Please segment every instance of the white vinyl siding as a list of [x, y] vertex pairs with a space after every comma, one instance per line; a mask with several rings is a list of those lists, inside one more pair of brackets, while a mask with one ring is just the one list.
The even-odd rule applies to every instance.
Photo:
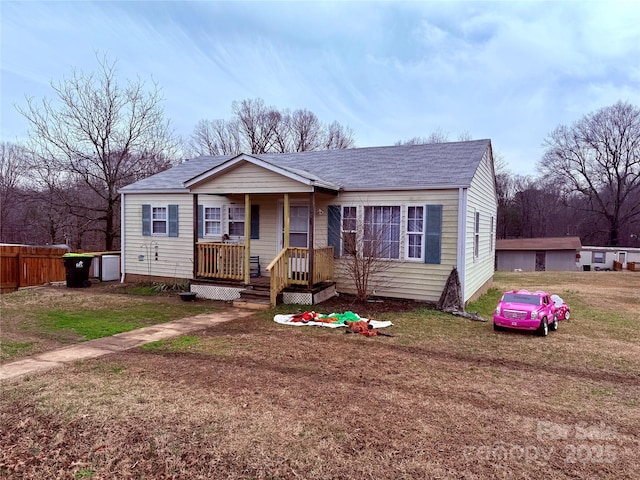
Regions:
[[241, 162], [240, 164], [218, 176], [192, 188], [193, 193], [203, 194], [207, 193], [214, 194], [245, 194], [249, 189], [252, 194], [265, 194], [267, 193], [282, 194], [282, 192], [308, 192], [312, 191], [312, 187], [290, 178], [284, 176], [257, 165]]
[[[464, 302], [468, 300], [493, 277], [495, 262], [495, 249], [491, 246], [495, 244], [495, 229], [491, 227], [491, 217], [495, 217], [497, 213], [497, 197], [495, 187], [495, 183], [491, 161], [490, 150], [487, 150], [467, 191], [467, 206], [465, 248], [466, 253], [464, 269]], [[478, 235], [476, 235], [476, 211], [479, 215], [478, 222]], [[474, 257], [474, 252], [478, 253]]]
[[[155, 276], [191, 279], [193, 274], [193, 200], [191, 195], [183, 194], [124, 194], [124, 201], [124, 270], [125, 274], [134, 274], [148, 276]], [[179, 236], [158, 235], [144, 236], [141, 228], [143, 205], [162, 206], [176, 205], [179, 213], [177, 221]], [[143, 262], [138, 259], [139, 255], [144, 255]], [[157, 250], [158, 255], [156, 260], [154, 255]]]

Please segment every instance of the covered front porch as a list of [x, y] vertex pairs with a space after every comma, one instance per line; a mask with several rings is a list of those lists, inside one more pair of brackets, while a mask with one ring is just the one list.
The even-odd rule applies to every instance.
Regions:
[[[267, 289], [268, 304], [274, 307], [283, 296], [286, 303], [314, 303], [335, 295], [333, 246], [318, 246], [315, 233], [318, 210], [316, 206], [316, 190], [309, 193], [293, 195], [293, 200], [296, 205], [296, 225], [292, 232], [291, 216], [292, 208], [292, 196], [288, 193], [278, 195], [275, 202], [271, 193], [269, 202], [265, 201], [264, 195], [246, 193], [242, 196], [244, 201], [244, 234], [217, 241], [209, 241], [205, 238], [199, 238], [194, 244], [194, 289], [203, 296], [207, 288], [207, 298], [226, 300], [235, 300]], [[252, 215], [257, 204], [264, 210], [260, 216], [265, 219], [278, 218], [277, 227], [263, 228], [269, 235], [262, 235], [259, 246], [251, 230], [257, 224]], [[194, 194], [194, 230], [202, 221], [203, 209], [200, 204], [202, 195]], [[308, 217], [305, 232], [300, 226], [300, 212]], [[291, 246], [292, 236], [296, 245], [303, 243], [308, 246]], [[264, 255], [271, 250], [272, 255]], [[228, 197], [238, 198], [237, 194]]]

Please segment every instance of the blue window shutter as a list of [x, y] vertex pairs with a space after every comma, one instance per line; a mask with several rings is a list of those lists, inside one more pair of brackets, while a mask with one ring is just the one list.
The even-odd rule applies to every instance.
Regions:
[[425, 263], [434, 264], [441, 264], [441, 258], [442, 224], [442, 205], [426, 205], [426, 218], [425, 241]]
[[251, 218], [250, 223], [250, 239], [259, 239], [259, 205], [251, 205], [250, 218]]
[[147, 204], [142, 204], [142, 236], [151, 236], [151, 205]]
[[198, 205], [197, 216], [198, 214], [198, 238], [203, 238], [204, 236], [204, 209], [203, 205]]
[[168, 237], [178, 237], [178, 205], [168, 205]]
[[341, 220], [341, 206], [337, 205], [328, 205], [328, 245], [334, 247], [334, 257], [339, 257], [340, 255]]

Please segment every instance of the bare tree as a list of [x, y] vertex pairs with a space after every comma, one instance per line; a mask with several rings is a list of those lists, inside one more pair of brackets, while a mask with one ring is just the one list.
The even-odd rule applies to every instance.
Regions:
[[352, 148], [355, 146], [354, 133], [350, 127], [343, 126], [336, 121], [326, 126], [324, 136], [323, 144], [322, 148], [327, 150]]
[[232, 104], [232, 110], [237, 119], [239, 131], [244, 145], [252, 153], [258, 154], [263, 153], [269, 153], [273, 148], [276, 142], [278, 128], [282, 120], [282, 114], [273, 107], [267, 107], [262, 99], [246, 99], [241, 101], [234, 101]]
[[301, 109], [293, 112], [290, 122], [290, 128], [292, 140], [292, 150], [297, 152], [321, 149], [322, 135], [322, 126], [316, 115], [310, 111], [305, 109]]
[[201, 120], [196, 126], [190, 140], [191, 150], [198, 155], [236, 154], [242, 152], [258, 154], [263, 153], [286, 153], [325, 149], [339, 149], [350, 148], [354, 146], [353, 132], [351, 128], [343, 126], [336, 121], [324, 126], [314, 113], [306, 109], [299, 109], [292, 112], [285, 110], [280, 111], [273, 107], [267, 107], [262, 99], [246, 99], [232, 102], [233, 119], [229, 120]]
[[618, 246], [620, 241], [619, 233], [625, 223], [634, 222], [640, 217], [640, 204], [636, 201], [640, 187], [640, 109], [628, 103], [620, 102], [586, 115], [571, 126], [559, 126], [547, 137], [544, 143], [546, 151], [541, 162], [542, 171], [547, 175], [556, 177], [558, 186], [568, 195], [572, 194], [579, 198], [582, 211], [595, 213], [606, 222], [608, 233], [607, 243], [612, 246]]
[[66, 184], [80, 184], [92, 193], [96, 203], [80, 206], [74, 198], [59, 197], [75, 214], [101, 224], [105, 249], [113, 250], [115, 240], [119, 235], [119, 224], [117, 220], [119, 198], [118, 189], [130, 182], [169, 167], [174, 154], [175, 143], [161, 107], [162, 97], [156, 83], [149, 91], [140, 79], [121, 85], [117, 83], [115, 62], [110, 63], [104, 58], [98, 58], [99, 69], [94, 73], [86, 73], [73, 69], [71, 76], [51, 85], [57, 99], [56, 103], [46, 98], [40, 103], [29, 97], [26, 106], [17, 108], [31, 124], [29, 147], [36, 159], [34, 166], [43, 181], [55, 191], [64, 191], [60, 187]]
[[366, 207], [362, 224], [360, 225], [355, 215], [356, 211], [353, 206], [351, 214], [341, 218], [341, 227], [330, 235], [340, 238], [342, 249], [342, 254], [340, 262], [346, 276], [352, 282], [358, 301], [365, 301], [374, 293], [376, 289], [385, 286], [387, 280], [384, 273], [396, 265], [388, 259], [399, 258], [400, 246], [403, 242], [400, 232], [400, 211], [385, 207]]
[[26, 178], [28, 162], [27, 153], [23, 147], [14, 143], [2, 142], [0, 144], [0, 242], [7, 242], [15, 241], [14, 236], [18, 229], [18, 225], [20, 222], [18, 209], [23, 200], [23, 195], [21, 189], [25, 182]]
[[468, 130], [465, 130], [458, 135], [458, 141], [462, 142], [465, 141], [469, 141], [473, 140], [473, 138], [471, 134]]
[[198, 122], [192, 135], [190, 145], [197, 155], [231, 155], [240, 153], [241, 149], [241, 141], [238, 123], [234, 120], [228, 121], [221, 119], [211, 121], [204, 119]]
[[[401, 140], [396, 142], [395, 145], [418, 145], [440, 143], [444, 143], [449, 142], [449, 134], [440, 128], [438, 128], [425, 137], [421, 136], [417, 136], [403, 141]], [[472, 136], [467, 130], [458, 135], [458, 141], [467, 141], [472, 140]]]

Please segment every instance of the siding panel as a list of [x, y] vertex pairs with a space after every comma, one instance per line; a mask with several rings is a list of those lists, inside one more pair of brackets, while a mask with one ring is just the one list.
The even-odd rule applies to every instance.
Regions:
[[[192, 278], [193, 266], [192, 261], [193, 243], [193, 205], [191, 195], [178, 194], [172, 195], [149, 195], [129, 194], [124, 196], [125, 232], [124, 272], [133, 274], [170, 277], [188, 279]], [[158, 206], [178, 205], [179, 212], [178, 221], [179, 237], [169, 237], [165, 235], [142, 236], [142, 204]], [[144, 255], [144, 260], [138, 260], [138, 255]], [[156, 245], [158, 255], [155, 259]]]
[[242, 163], [218, 176], [192, 188], [192, 192], [197, 193], [229, 194], [246, 193], [249, 191], [256, 194], [265, 193], [300, 192], [311, 192], [311, 187], [309, 186], [256, 165], [249, 163]]
[[[487, 150], [483, 159], [479, 166], [468, 190], [467, 211], [467, 231], [465, 237], [465, 263], [464, 302], [468, 300], [488, 281], [493, 277], [495, 261], [495, 226], [497, 214], [497, 201], [491, 151]], [[474, 237], [475, 215], [476, 210], [480, 213], [479, 253], [477, 258], [474, 258]], [[491, 230], [491, 217], [494, 217], [493, 232]]]

